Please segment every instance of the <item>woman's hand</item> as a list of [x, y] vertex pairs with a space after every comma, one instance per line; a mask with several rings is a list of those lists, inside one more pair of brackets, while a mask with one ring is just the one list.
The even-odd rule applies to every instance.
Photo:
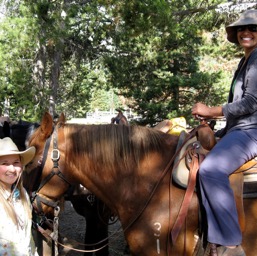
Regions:
[[192, 115], [197, 116], [212, 118], [211, 117], [223, 116], [222, 108], [221, 106], [211, 107], [208, 106], [202, 103], [196, 103], [192, 108]]
[[210, 108], [204, 104], [202, 103], [195, 103], [197, 104], [193, 105], [192, 110], [192, 115], [193, 115], [197, 116], [196, 115], [202, 116], [204, 117], [209, 116]]

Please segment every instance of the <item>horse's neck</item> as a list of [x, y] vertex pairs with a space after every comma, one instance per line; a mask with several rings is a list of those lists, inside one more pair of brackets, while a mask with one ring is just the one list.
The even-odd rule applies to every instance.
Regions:
[[[150, 199], [160, 188], [164, 184], [162, 180], [160, 186], [157, 185], [162, 176], [163, 173], [166, 172], [166, 179], [165, 183], [167, 188], [169, 180], [169, 172], [165, 171], [168, 160], [166, 159], [155, 159], [154, 155], [145, 161], [152, 161], [147, 164], [143, 163], [137, 168], [133, 168], [133, 170], [128, 170], [122, 173], [126, 168], [118, 170], [118, 166], [115, 174], [113, 171], [108, 178], [108, 171], [103, 172], [103, 167], [92, 171], [88, 170], [86, 176], [90, 179], [89, 183], [82, 184], [86, 187], [104, 202], [107, 204], [112, 211], [118, 214], [122, 221], [126, 223], [130, 218], [140, 212]], [[104, 172], [100, 175], [95, 175], [95, 173]], [[163, 161], [166, 164], [162, 164]]]

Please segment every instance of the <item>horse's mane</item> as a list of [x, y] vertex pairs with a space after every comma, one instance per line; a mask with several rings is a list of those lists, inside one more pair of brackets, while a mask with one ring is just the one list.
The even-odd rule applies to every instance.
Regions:
[[[147, 157], [151, 152], [157, 151], [161, 152], [165, 149], [164, 134], [153, 129], [139, 126], [113, 125], [114, 124], [106, 125], [90, 125], [68, 124], [64, 124], [64, 132], [69, 143], [66, 155], [68, 161], [72, 161], [74, 159], [78, 159], [78, 156], [87, 155], [96, 165], [111, 166], [115, 165], [115, 167], [119, 166], [130, 166], [134, 163], [138, 163], [142, 159]], [[82, 168], [85, 163], [81, 163]]]

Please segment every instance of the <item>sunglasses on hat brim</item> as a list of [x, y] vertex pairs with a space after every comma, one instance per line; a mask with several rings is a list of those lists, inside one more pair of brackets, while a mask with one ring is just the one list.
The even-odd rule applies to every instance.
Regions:
[[246, 30], [247, 29], [251, 32], [257, 32], [257, 25], [248, 25], [244, 26], [238, 26], [237, 28], [237, 32], [242, 32]]

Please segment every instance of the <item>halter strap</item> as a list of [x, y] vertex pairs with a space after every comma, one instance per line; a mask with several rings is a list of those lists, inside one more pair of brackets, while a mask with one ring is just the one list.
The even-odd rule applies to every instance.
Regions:
[[39, 192], [52, 178], [52, 177], [56, 175], [69, 185], [70, 188], [71, 184], [65, 177], [61, 171], [60, 172], [59, 165], [60, 153], [58, 149], [58, 139], [57, 128], [55, 127], [52, 134], [47, 140], [45, 144], [43, 155], [42, 162], [40, 166], [40, 173], [39, 177], [41, 177], [43, 172], [47, 157], [50, 146], [51, 141], [53, 138], [53, 149], [51, 153], [51, 158], [53, 162], [53, 167], [51, 171], [41, 182], [37, 190], [34, 193], [33, 191], [31, 201], [32, 203], [36, 200], [37, 209], [41, 211], [42, 211], [42, 208], [40, 204], [43, 203], [49, 206], [54, 208], [58, 204], [58, 200], [54, 201], [56, 200], [48, 199], [45, 195], [44, 199]]

